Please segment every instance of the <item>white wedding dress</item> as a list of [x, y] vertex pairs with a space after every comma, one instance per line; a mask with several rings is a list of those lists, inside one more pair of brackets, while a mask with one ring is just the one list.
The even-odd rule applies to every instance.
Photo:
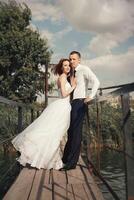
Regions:
[[[49, 169], [53, 168], [54, 169], [58, 169], [62, 167], [63, 165], [61, 158], [60, 143], [63, 137], [66, 133], [70, 123], [70, 115], [71, 107], [69, 99], [71, 97], [62, 98], [60, 94], [60, 99], [57, 100], [51, 103], [42, 113], [38, 118], [23, 131], [15, 137], [12, 141], [12, 143], [16, 149], [17, 150], [21, 153], [20, 157], [16, 159], [24, 166], [28, 163], [29, 164], [33, 167], [40, 169], [40, 168]], [[66, 90], [69, 90], [71, 86], [67, 81], [65, 85]]]

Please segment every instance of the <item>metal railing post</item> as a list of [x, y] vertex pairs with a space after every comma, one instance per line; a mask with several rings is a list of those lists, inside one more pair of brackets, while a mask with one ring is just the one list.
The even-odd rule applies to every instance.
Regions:
[[[134, 155], [134, 152], [132, 140], [132, 132], [130, 120], [130, 103], [129, 94], [127, 93], [123, 95], [122, 94], [121, 98], [123, 114], [123, 123], [124, 141], [124, 151], [126, 152], [125, 156], [125, 160], [126, 182], [126, 195], [127, 200], [134, 200], [134, 161], [131, 157], [129, 157]], [[130, 156], [126, 156], [128, 155], [126, 154], [130, 155]]]

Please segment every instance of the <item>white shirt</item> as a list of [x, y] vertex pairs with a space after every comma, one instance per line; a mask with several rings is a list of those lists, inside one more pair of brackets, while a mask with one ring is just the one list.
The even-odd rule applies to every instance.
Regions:
[[[76, 71], [75, 75], [77, 80], [77, 85], [74, 91], [73, 95], [73, 99], [86, 98], [88, 96], [92, 99], [94, 98], [96, 94], [99, 87], [100, 83], [97, 77], [96, 76], [91, 70], [88, 66], [83, 65], [79, 64], [75, 69]], [[89, 87], [93, 88], [91, 89], [91, 93], [89, 95], [88, 92], [88, 87]]]

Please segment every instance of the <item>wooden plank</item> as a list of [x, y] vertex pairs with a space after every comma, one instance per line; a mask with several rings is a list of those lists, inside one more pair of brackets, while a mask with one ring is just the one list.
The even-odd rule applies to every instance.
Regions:
[[73, 184], [84, 183], [85, 181], [85, 179], [82, 172], [81, 171], [80, 167], [78, 166], [77, 165], [76, 169], [74, 169], [67, 171], [68, 184]]
[[51, 170], [45, 170], [45, 176], [44, 183], [47, 184], [51, 184], [52, 183], [51, 178]]
[[60, 183], [62, 182], [58, 183], [54, 183], [53, 186], [54, 190], [53, 191], [54, 200], [63, 200], [67, 199], [67, 184], [65, 183]]
[[81, 166], [81, 170], [85, 178], [85, 182], [84, 186], [86, 191], [91, 193], [92, 197], [98, 200], [104, 200], [104, 198], [102, 194], [102, 193], [97, 185], [88, 169], [83, 160], [81, 157], [80, 155], [79, 162]]
[[88, 166], [82, 165], [80, 165], [81, 170], [81, 174], [82, 173], [84, 178], [84, 182], [89, 182], [87, 183], [93, 184], [94, 182], [94, 180], [92, 176], [87, 167]]
[[49, 170], [39, 169], [41, 170], [34, 169], [30, 169], [24, 168], [20, 174], [18, 178], [9, 191], [5, 196], [4, 200], [13, 200], [17, 198], [17, 200], [23, 200], [27, 199], [32, 200], [45, 200], [43, 199], [52, 200], [54, 199], [59, 200], [75, 200], [79, 199], [83, 200], [90, 199], [103, 200], [102, 193], [101, 193], [92, 176], [89, 172], [87, 167], [80, 156], [78, 164], [76, 168], [76, 169], [66, 171], [62, 171], [54, 170], [53, 169]]
[[41, 195], [43, 184], [45, 177], [45, 173], [46, 171], [42, 169], [38, 170], [37, 169], [35, 177], [31, 191], [29, 198], [29, 200], [36, 200], [41, 198]]
[[[104, 200], [104, 198], [100, 190], [95, 182], [93, 178], [89, 172], [88, 169], [87, 169], [83, 167], [82, 170], [83, 173], [85, 177], [85, 181], [86, 187], [84, 187], [88, 189], [86, 190], [90, 190], [91, 193], [94, 198], [98, 200]], [[90, 178], [90, 182], [89, 184], [88, 178]]]
[[53, 170], [52, 173], [52, 178], [53, 190], [54, 188], [53, 193], [54, 199], [59, 200], [66, 199], [67, 193], [67, 185], [66, 172], [64, 171]]
[[48, 200], [52, 200], [53, 198], [53, 185], [50, 183], [52, 183], [51, 178], [51, 170], [44, 170], [45, 172], [45, 177], [43, 179], [42, 184], [42, 188], [40, 196], [40, 200], [46, 200], [44, 199]]
[[[40, 197], [40, 200], [52, 200], [53, 199], [53, 195], [52, 197], [53, 193], [52, 194], [53, 189], [52, 184], [48, 184], [44, 183], [42, 189]], [[36, 198], [36, 200], [37, 200], [37, 199]]]
[[64, 171], [53, 170], [52, 173], [53, 179], [53, 183], [60, 183], [67, 184], [67, 179], [66, 172]]
[[6, 194], [4, 198], [2, 199], [5, 200], [16, 200], [14, 199], [21, 200], [27, 200], [31, 190], [33, 181], [35, 176], [36, 170], [31, 168], [30, 169], [26, 168], [24, 168], [21, 172], [12, 186]]
[[[84, 177], [84, 180], [88, 182], [93, 183], [94, 181], [94, 180], [91, 173], [89, 172], [88, 167], [88, 165], [87, 167], [83, 160], [81, 156], [79, 158], [79, 164]], [[84, 172], [83, 170], [84, 168]]]
[[[83, 186], [85, 193], [87, 197], [87, 199], [91, 200], [95, 200], [94, 199], [92, 195], [92, 193], [89, 187], [85, 184], [83, 184]], [[98, 198], [98, 200], [99, 200], [99, 199]]]
[[67, 200], [75, 200], [75, 196], [74, 196], [72, 184], [67, 184]]
[[[70, 194], [72, 199], [83, 199], [84, 196], [84, 199], [89, 199], [104, 200], [104, 198], [102, 194], [94, 180], [91, 174], [88, 169], [88, 168], [84, 162], [81, 156], [79, 158], [78, 164], [75, 170], [70, 170], [66, 172], [67, 174], [69, 188], [71, 191], [71, 186], [72, 188], [72, 192], [68, 194]], [[76, 197], [77, 189], [79, 193], [80, 190], [81, 191], [79, 195], [77, 196]], [[64, 142], [65, 144], [65, 138], [62, 144], [62, 146]], [[62, 147], [63, 149], [63, 146]], [[84, 195], [81, 195], [82, 194]], [[79, 188], [79, 190], [78, 189]]]
[[[84, 186], [83, 188], [83, 184], [72, 184], [74, 196], [75, 196], [75, 199], [80, 200], [88, 200], [89, 199], [87, 195], [87, 191], [86, 193]], [[92, 196], [90, 194], [91, 199], [89, 200], [92, 200]]]

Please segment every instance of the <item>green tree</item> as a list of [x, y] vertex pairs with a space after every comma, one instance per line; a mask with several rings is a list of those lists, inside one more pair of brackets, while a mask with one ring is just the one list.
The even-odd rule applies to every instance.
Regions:
[[39, 71], [38, 66], [39, 63], [44, 64], [49, 63], [51, 56], [52, 52], [49, 48], [47, 43], [47, 39], [41, 39], [39, 32], [31, 30], [30, 26], [31, 15], [31, 11], [26, 4], [19, 4], [15, 1], [9, 1], [8, 3], [0, 2], [0, 95], [7, 97], [14, 100], [26, 102], [31, 102], [35, 101], [37, 93], [44, 90], [44, 75]]

